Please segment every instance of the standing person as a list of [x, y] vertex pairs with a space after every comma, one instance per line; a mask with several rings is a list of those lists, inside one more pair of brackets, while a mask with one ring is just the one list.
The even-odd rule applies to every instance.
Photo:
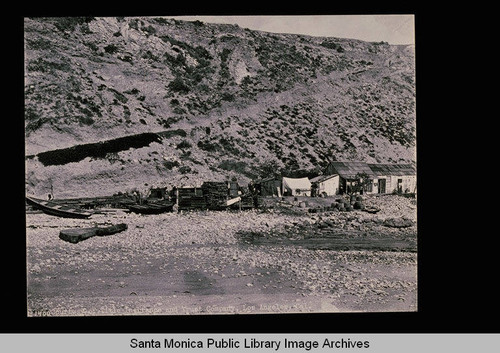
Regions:
[[135, 189], [133, 193], [135, 201], [139, 204], [142, 204], [142, 198], [140, 192], [136, 190]]

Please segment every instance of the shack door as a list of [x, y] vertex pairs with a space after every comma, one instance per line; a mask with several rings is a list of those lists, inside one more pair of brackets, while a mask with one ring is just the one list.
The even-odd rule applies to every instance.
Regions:
[[398, 193], [402, 193], [403, 191], [402, 179], [398, 179], [397, 182], [397, 191]]
[[386, 193], [386, 179], [379, 179], [378, 182], [378, 193], [382, 194]]

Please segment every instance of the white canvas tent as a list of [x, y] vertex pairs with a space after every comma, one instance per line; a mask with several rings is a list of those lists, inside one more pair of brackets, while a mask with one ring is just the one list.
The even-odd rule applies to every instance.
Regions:
[[283, 186], [283, 194], [295, 196], [311, 196], [311, 184], [308, 178], [291, 178], [283, 177], [282, 188]]

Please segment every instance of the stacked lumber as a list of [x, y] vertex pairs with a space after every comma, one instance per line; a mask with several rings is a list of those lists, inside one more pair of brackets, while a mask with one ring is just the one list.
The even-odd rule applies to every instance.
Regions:
[[178, 206], [180, 210], [203, 209], [207, 207], [203, 194], [202, 190], [198, 188], [178, 188], [177, 191], [178, 202]]
[[205, 198], [206, 205], [208, 209], [219, 209], [222, 203], [228, 199], [228, 186], [226, 182], [204, 182], [202, 185], [203, 194]]
[[207, 206], [205, 199], [203, 196], [195, 196], [191, 198], [191, 208], [194, 209], [205, 209]]

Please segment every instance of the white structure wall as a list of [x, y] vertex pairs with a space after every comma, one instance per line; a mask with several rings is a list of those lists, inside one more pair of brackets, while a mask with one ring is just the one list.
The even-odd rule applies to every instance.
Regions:
[[331, 196], [335, 195], [339, 193], [339, 183], [340, 177], [337, 175], [318, 183], [318, 188], [317, 192], [319, 196], [320, 195], [326, 194], [326, 196]]
[[[416, 193], [416, 176], [412, 175], [406, 175], [400, 176], [389, 175], [385, 176], [379, 176], [373, 179], [372, 186], [372, 190], [366, 192], [370, 194], [383, 193], [391, 193], [395, 192], [406, 193]], [[380, 190], [381, 184], [385, 181], [385, 192]], [[398, 181], [401, 180], [401, 182]]]

